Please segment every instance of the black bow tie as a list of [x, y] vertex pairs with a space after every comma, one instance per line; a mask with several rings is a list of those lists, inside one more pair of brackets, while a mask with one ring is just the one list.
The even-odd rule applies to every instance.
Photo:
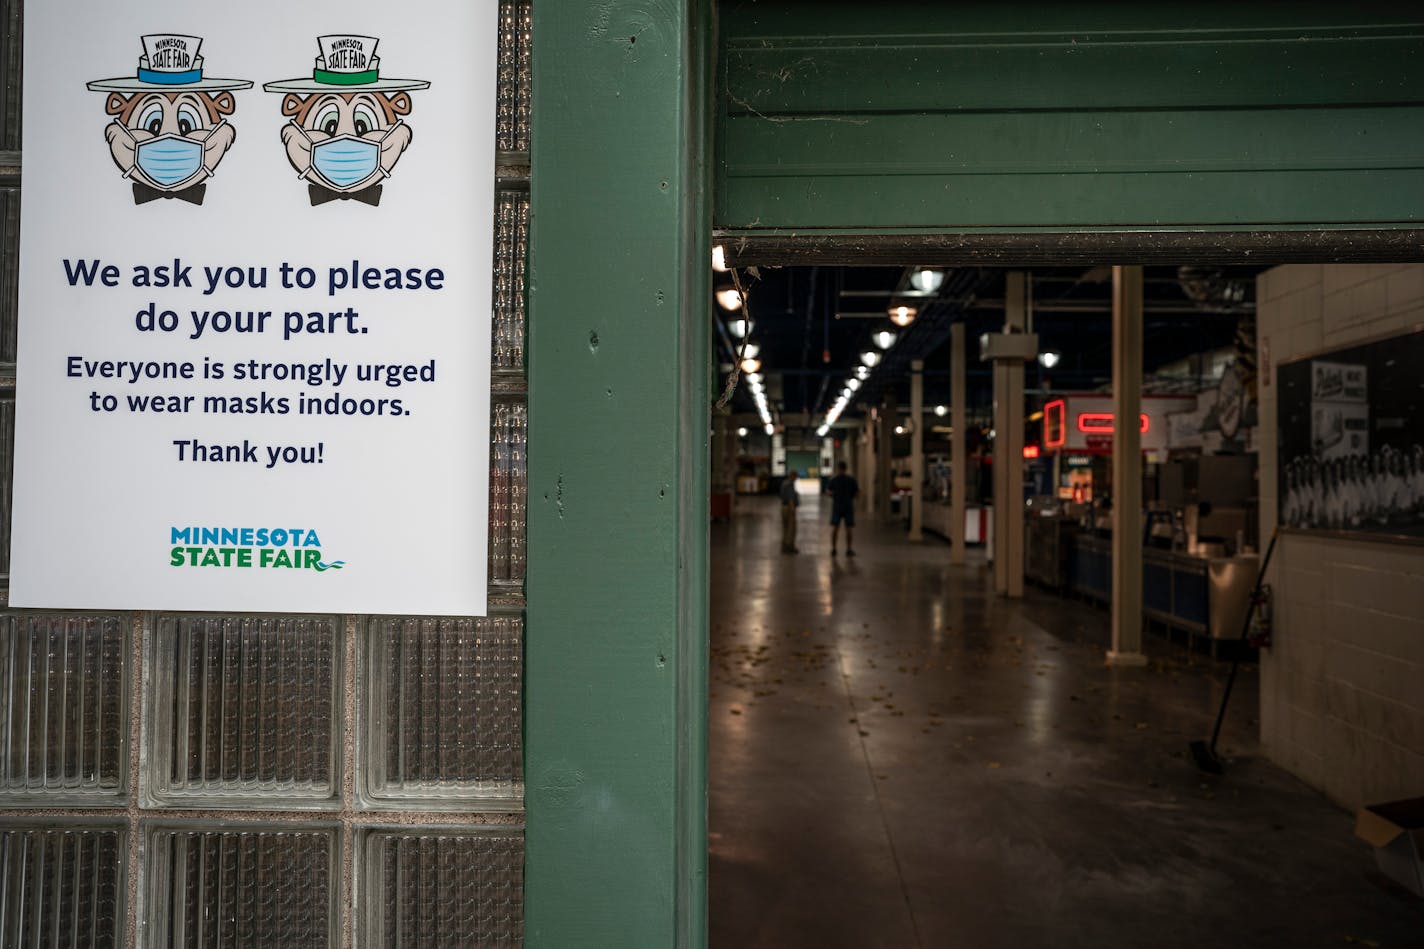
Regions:
[[165, 191], [157, 189], [137, 181], [132, 182], [134, 201], [136, 205], [142, 205], [158, 199], [179, 199], [197, 205], [202, 205], [205, 195], [206, 183], [201, 183], [179, 191]]
[[372, 206], [379, 206], [383, 185], [379, 184], [373, 185], [355, 192], [338, 192], [316, 184], [309, 184], [309, 195], [311, 206], [317, 206], [335, 200], [356, 200]]

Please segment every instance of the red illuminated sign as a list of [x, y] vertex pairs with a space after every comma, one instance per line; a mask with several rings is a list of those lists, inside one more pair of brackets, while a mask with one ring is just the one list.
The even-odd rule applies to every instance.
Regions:
[[1050, 448], [1062, 447], [1066, 439], [1066, 428], [1065, 419], [1066, 409], [1065, 400], [1057, 399], [1046, 404], [1043, 409], [1043, 420], [1044, 446]]
[[1035, 444], [1027, 444], [1023, 446], [1022, 452], [1025, 459], [1036, 459], [1040, 457], [1040, 447]]
[[[1076, 424], [1079, 431], [1088, 434], [1113, 434], [1114, 413], [1090, 412], [1078, 413]], [[1149, 416], [1145, 413], [1141, 413], [1140, 433], [1147, 433], [1150, 428]]]

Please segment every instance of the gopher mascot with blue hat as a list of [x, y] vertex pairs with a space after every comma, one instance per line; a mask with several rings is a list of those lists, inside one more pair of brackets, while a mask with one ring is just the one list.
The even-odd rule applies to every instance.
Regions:
[[140, 37], [144, 49], [136, 76], [87, 82], [88, 90], [107, 92], [106, 113], [113, 118], [104, 131], [113, 161], [125, 177], [132, 180], [135, 205], [159, 199], [178, 199], [201, 206], [208, 181], [235, 140], [235, 129], [227, 119], [235, 110], [233, 91], [252, 88], [252, 81], [204, 77], [201, 49], [202, 38], [177, 34], [153, 34]]

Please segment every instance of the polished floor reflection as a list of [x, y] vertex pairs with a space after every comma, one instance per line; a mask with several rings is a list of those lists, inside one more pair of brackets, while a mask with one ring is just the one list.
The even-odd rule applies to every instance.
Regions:
[[1378, 876], [1369, 849], [1352, 836], [1353, 818], [1257, 755], [1256, 674], [1249, 668], [1239, 681], [1220, 747], [1235, 759], [1222, 778], [1203, 777], [1192, 764], [1187, 742], [1208, 735], [1228, 667], [1149, 636], [1147, 670], [1107, 668], [1107, 613], [1036, 591], [1015, 604], [995, 597], [981, 554], [967, 567], [951, 568], [943, 542], [910, 545], [900, 529], [860, 527], [855, 559], [831, 558], [824, 509], [807, 497], [800, 513], [799, 555], [781, 554], [778, 504], [742, 498], [733, 522], [712, 527], [710, 758], [710, 929], [713, 949], [833, 947], [1424, 946], [1424, 904]]

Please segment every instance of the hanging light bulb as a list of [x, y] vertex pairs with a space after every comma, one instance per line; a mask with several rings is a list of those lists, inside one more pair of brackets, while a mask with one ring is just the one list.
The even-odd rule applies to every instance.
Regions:
[[767, 422], [764, 427], [765, 434], [769, 435], [773, 435], [775, 430], [774, 426], [771, 422]]
[[728, 320], [727, 327], [730, 334], [737, 339], [742, 339], [747, 335], [749, 328], [747, 320], [743, 319]]
[[738, 427], [737, 432], [738, 436], [745, 438], [748, 434], [748, 429], [745, 427]]
[[761, 367], [761, 361], [755, 358], [747, 357], [742, 360], [740, 364], [741, 370], [746, 373], [758, 373]]
[[749, 383], [753, 385], [758, 385], [762, 383], [762, 377], [760, 373], [755, 371], [746, 374], [746, 378]]
[[921, 268], [916, 270], [911, 274], [910, 283], [918, 290], [925, 293], [935, 293], [943, 283], [945, 276], [943, 271], [927, 268]]
[[881, 362], [882, 358], [880, 353], [873, 351], [868, 351], [861, 354], [861, 362], [867, 367], [873, 368]]
[[742, 356], [749, 358], [754, 358], [759, 356], [760, 349], [759, 345], [752, 343], [745, 343], [740, 349]]
[[905, 327], [911, 324], [915, 320], [918, 310], [914, 307], [902, 305], [891, 307], [889, 311], [890, 318], [892, 322], [901, 327]]
[[725, 248], [721, 245], [717, 245], [712, 248], [712, 267], [715, 272], [726, 272], [728, 268], [725, 261]]
[[862, 384], [860, 380], [855, 378], [852, 378], [846, 381], [846, 388], [852, 392], [858, 391]]
[[872, 339], [876, 346], [883, 350], [888, 349], [894, 344], [897, 338], [896, 334], [887, 330], [883, 330], [873, 334]]
[[1045, 351], [1040, 354], [1038, 358], [1039, 362], [1046, 368], [1051, 369], [1059, 363], [1061, 356], [1058, 352], [1052, 351]]
[[947, 406], [942, 404], [934, 406], [934, 414], [939, 417], [944, 417], [948, 411]]
[[864, 380], [868, 378], [871, 373], [870, 367], [866, 366], [858, 366], [855, 370], [855, 376], [857, 379]]
[[742, 308], [742, 298], [740, 292], [734, 288], [725, 288], [716, 292], [715, 296], [718, 303], [723, 309], [730, 311], [736, 311]]
[[901, 435], [905, 434], [905, 428], [901, 425], [896, 425], [894, 431], [896, 435]]

